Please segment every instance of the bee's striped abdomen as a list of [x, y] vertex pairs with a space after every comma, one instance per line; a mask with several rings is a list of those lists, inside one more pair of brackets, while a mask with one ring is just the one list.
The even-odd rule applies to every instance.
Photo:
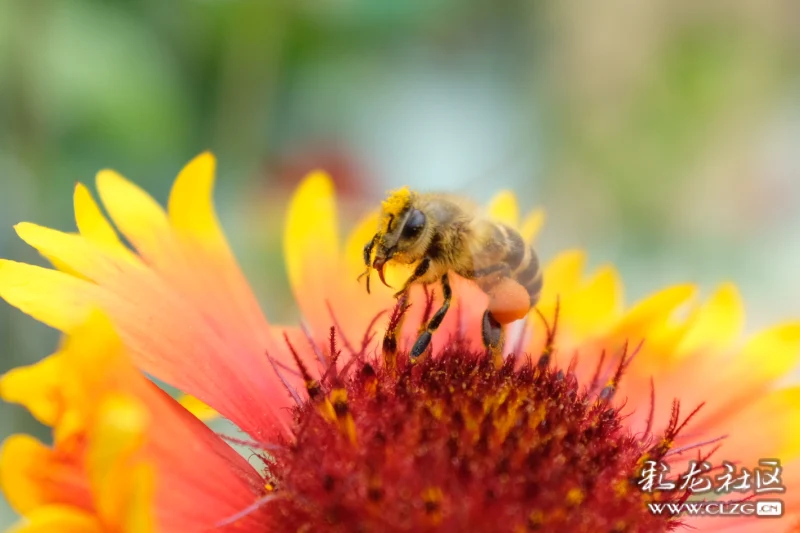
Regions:
[[504, 253], [502, 261], [507, 266], [510, 273], [510, 277], [524, 287], [529, 295], [531, 308], [537, 303], [541, 293], [543, 278], [538, 257], [532, 246], [525, 243], [518, 231], [506, 225], [498, 224], [495, 229], [502, 237]]
[[525, 288], [529, 296], [531, 308], [539, 301], [543, 283], [543, 276], [539, 261], [538, 256], [532, 246], [525, 246], [523, 258], [516, 270], [513, 273], [513, 278]]
[[518, 232], [512, 228], [500, 226], [503, 228], [504, 237], [506, 242], [506, 253], [504, 261], [508, 266], [510, 271], [513, 272], [519, 268], [526, 256], [526, 246], [522, 238]]

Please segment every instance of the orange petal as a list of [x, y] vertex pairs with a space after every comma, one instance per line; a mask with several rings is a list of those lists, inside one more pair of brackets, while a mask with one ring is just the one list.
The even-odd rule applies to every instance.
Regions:
[[[74, 329], [58, 356], [64, 358], [64, 374], [51, 393], [62, 398], [66, 407], [62, 414], [78, 412], [73, 418], [82, 420], [83, 424], [71, 424], [72, 434], [56, 439], [56, 448], [53, 452], [27, 444], [13, 444], [28, 447], [23, 451], [35, 464], [44, 464], [41, 458], [51, 453], [55, 456], [68, 458], [67, 465], [77, 465], [92, 489], [94, 509], [108, 522], [129, 523], [145, 531], [148, 518], [140, 513], [130, 514], [130, 504], [144, 499], [152, 490], [147, 471], [138, 467], [152, 465], [159, 479], [155, 489], [156, 517], [166, 531], [199, 530], [207, 528], [247, 507], [257, 498], [261, 478], [245, 460], [202, 423], [142, 376], [125, 357], [121, 342], [112, 329], [110, 319], [93, 312], [86, 323]], [[74, 503], [72, 492], [62, 489], [49, 492], [54, 503]], [[57, 472], [48, 466], [43, 476], [17, 475], [37, 487], [51, 478], [50, 471]], [[87, 447], [73, 446], [73, 442], [85, 442]], [[56, 423], [56, 430], [65, 422], [60, 418]], [[11, 475], [4, 467], [2, 475]], [[255, 515], [244, 520], [257, 520]], [[36, 501], [31, 495], [26, 501]]]
[[[24, 311], [66, 332], [84, 317], [87, 305], [99, 305], [111, 314], [141, 368], [212, 405], [246, 431], [267, 427], [278, 417], [285, 416], [281, 408], [287, 401], [264, 353], [268, 351], [274, 358], [287, 359], [285, 347], [274, 344], [259, 310], [249, 314], [236, 312], [213, 298], [203, 301], [201, 288], [176, 291], [177, 278], [168, 281], [138, 262], [128, 261], [110, 256], [82, 236], [71, 235], [30, 224], [20, 224], [17, 229], [24, 238], [38, 249], [56, 257], [101, 286], [57, 272], [12, 262], [0, 262], [0, 295]], [[274, 410], [253, 411], [250, 407], [258, 396], [262, 405], [274, 406]], [[185, 353], [192, 353], [194, 365], [186, 365]], [[252, 419], [271, 412], [271, 421]], [[228, 380], [229, 388], [219, 388], [221, 380]], [[230, 358], [231, 351], [237, 351], [238, 357]], [[192, 277], [188, 270], [184, 282]], [[213, 294], [212, 284], [206, 284]]]
[[756, 403], [796, 366], [800, 356], [800, 323], [787, 323], [769, 328], [751, 338], [741, 350], [733, 352], [728, 351], [718, 354], [713, 351], [701, 350], [679, 360], [678, 364], [668, 372], [656, 377], [656, 386], [663, 377], [668, 379], [670, 393], [695, 404], [703, 400], [707, 404], [697, 417], [698, 425], [709, 427], [722, 425], [737, 420], [741, 413]]
[[0, 451], [0, 484], [10, 506], [20, 514], [27, 515], [39, 507], [57, 503], [87, 510], [92, 510], [92, 501], [88, 483], [82, 469], [82, 462], [73, 455], [52, 450], [29, 435], [18, 434], [7, 437]]
[[216, 161], [212, 153], [206, 152], [196, 157], [181, 170], [172, 188], [169, 199], [169, 216], [172, 232], [170, 240], [171, 246], [180, 251], [180, 262], [173, 261], [158, 268], [158, 272], [207, 315], [207, 320], [214, 322], [237, 338], [249, 345], [249, 349], [259, 351], [272, 346], [272, 340], [267, 332], [267, 324], [259, 305], [232, 252], [219, 222], [214, 205], [213, 195], [215, 179]]

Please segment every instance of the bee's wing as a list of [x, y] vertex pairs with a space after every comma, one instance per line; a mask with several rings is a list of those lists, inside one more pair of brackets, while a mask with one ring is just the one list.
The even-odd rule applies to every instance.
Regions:
[[515, 197], [510, 191], [501, 191], [485, 206], [484, 218], [478, 220], [479, 225], [483, 220], [483, 235], [473, 241], [476, 248], [472, 251], [477, 264], [482, 264], [484, 271], [494, 270], [495, 274], [489, 274], [486, 279], [477, 279], [478, 283], [492, 298], [490, 304], [495, 315], [504, 314], [503, 323], [521, 318], [530, 308], [530, 292], [534, 287], [526, 285], [529, 276], [527, 272], [528, 267], [535, 268], [538, 263], [531, 242], [544, 218], [540, 212], [533, 212], [520, 221], [519, 208]]
[[529, 245], [534, 241], [544, 224], [545, 218], [544, 210], [538, 208], [527, 212], [522, 216], [515, 196], [510, 190], [504, 190], [497, 193], [483, 209], [484, 215], [493, 220], [502, 223], [515, 229], [519, 232], [525, 243]]
[[492, 269], [505, 254], [505, 248], [507, 247], [506, 230], [500, 226], [516, 229], [519, 225], [519, 208], [515, 196], [511, 191], [504, 190], [497, 193], [487, 204], [476, 208], [472, 225], [473, 237], [469, 242], [470, 252], [476, 270]]

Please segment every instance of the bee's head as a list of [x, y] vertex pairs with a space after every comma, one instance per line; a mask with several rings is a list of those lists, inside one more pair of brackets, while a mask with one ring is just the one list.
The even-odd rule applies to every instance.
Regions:
[[382, 205], [375, 245], [375, 255], [371, 266], [377, 270], [382, 281], [386, 284], [383, 278], [383, 269], [386, 262], [393, 260], [403, 263], [412, 263], [422, 258], [425, 252], [426, 231], [428, 227], [426, 214], [417, 206], [418, 196], [406, 187], [401, 189], [391, 192]]

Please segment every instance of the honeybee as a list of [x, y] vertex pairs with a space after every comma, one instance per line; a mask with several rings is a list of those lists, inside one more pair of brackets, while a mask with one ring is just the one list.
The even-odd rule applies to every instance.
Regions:
[[[482, 215], [478, 206], [466, 199], [456, 195], [435, 193], [418, 193], [406, 187], [390, 193], [382, 203], [377, 231], [363, 249], [363, 257], [366, 268], [359, 278], [366, 276], [366, 288], [369, 293], [370, 273], [374, 269], [385, 286], [384, 269], [387, 262], [392, 261], [404, 264], [417, 264], [412, 274], [396, 294], [395, 299], [405, 295], [411, 286], [418, 284], [428, 285], [439, 281], [442, 285], [443, 303], [426, 324], [412, 348], [410, 355], [414, 359], [424, 353], [430, 342], [434, 331], [439, 327], [450, 306], [452, 295], [448, 274], [452, 272], [467, 279], [474, 280], [483, 291], [488, 293], [499, 284], [510, 279], [522, 286], [528, 294], [528, 305], [523, 314], [537, 303], [542, 289], [543, 278], [538, 257], [534, 249], [525, 243], [517, 230]], [[491, 308], [485, 310], [482, 320], [482, 337], [484, 345], [498, 358], [502, 352], [503, 333], [501, 321]]]

